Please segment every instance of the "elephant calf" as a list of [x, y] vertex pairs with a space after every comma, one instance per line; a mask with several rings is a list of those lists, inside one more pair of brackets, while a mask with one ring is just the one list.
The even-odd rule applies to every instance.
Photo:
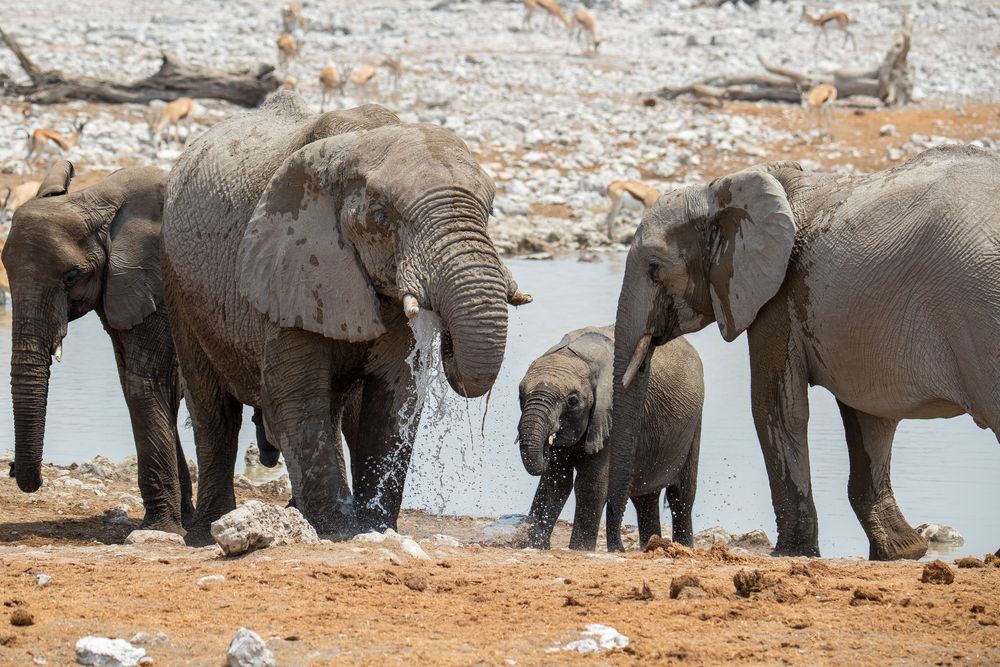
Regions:
[[[528, 473], [541, 476], [529, 514], [531, 547], [548, 548], [554, 524], [575, 485], [576, 505], [570, 548], [594, 550], [606, 497], [610, 462], [609, 449], [603, 447], [611, 429], [614, 329], [610, 327], [589, 327], [571, 331], [556, 345], [532, 363], [520, 384], [521, 418], [517, 429], [522, 460]], [[695, 494], [704, 390], [702, 362], [696, 350], [684, 339], [677, 339], [657, 350], [652, 359], [650, 387], [645, 404], [645, 424], [638, 447], [636, 466], [629, 493], [637, 511], [641, 543], [645, 544], [651, 535], [660, 534], [659, 493], [665, 488], [673, 520], [673, 539], [690, 546], [693, 538], [691, 515]]]
[[182, 522], [192, 520], [191, 482], [178, 437], [177, 414], [182, 392], [160, 280], [160, 222], [167, 174], [153, 167], [122, 169], [87, 189], [67, 193], [74, 171], [71, 162], [58, 161], [38, 188], [37, 197], [17, 209], [1, 259], [9, 274], [13, 311], [11, 374], [15, 433], [14, 475], [21, 490], [31, 493], [41, 487], [41, 462], [51, 359], [59, 360], [68, 323], [94, 310], [112, 341], [119, 375], [132, 423], [138, 458], [138, 481], [145, 509], [144, 527], [183, 533]]

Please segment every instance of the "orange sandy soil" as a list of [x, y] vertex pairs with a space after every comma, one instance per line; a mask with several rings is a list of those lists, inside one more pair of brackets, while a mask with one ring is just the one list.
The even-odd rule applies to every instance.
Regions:
[[[21, 494], [11, 479], [0, 482], [0, 664], [73, 664], [75, 640], [89, 634], [130, 639], [137, 632], [167, 634], [168, 642], [144, 646], [158, 665], [220, 664], [237, 627], [248, 626], [266, 639], [279, 664], [442, 664], [446, 665], [563, 664], [889, 664], [994, 665], [1000, 663], [1000, 567], [955, 570], [953, 584], [921, 583], [923, 564], [777, 558], [737, 555], [718, 545], [710, 551], [629, 552], [626, 556], [486, 547], [470, 542], [489, 520], [406, 512], [400, 530], [420, 540], [431, 561], [419, 561], [373, 544], [354, 542], [276, 547], [229, 559], [216, 548], [120, 544], [131, 528], [111, 523], [103, 512], [119, 504], [116, 492], [137, 493], [131, 482], [106, 482], [106, 497], [89, 490], [48, 485], [35, 495]], [[632, 639], [627, 648], [588, 655], [551, 650], [577, 638], [588, 623], [608, 624]], [[760, 570], [759, 590], [744, 597], [735, 592], [734, 575]], [[701, 584], [671, 599], [671, 582], [684, 575], [696, 576]], [[15, 627], [8, 620], [22, 610], [31, 614], [33, 625]], [[438, 533], [456, 536], [463, 544], [450, 546], [429, 538]], [[222, 574], [226, 580], [198, 587], [199, 577]], [[565, 546], [569, 534], [562, 524], [553, 543]], [[35, 585], [38, 572], [53, 577], [45, 588]], [[246, 489], [241, 500], [261, 493]]]

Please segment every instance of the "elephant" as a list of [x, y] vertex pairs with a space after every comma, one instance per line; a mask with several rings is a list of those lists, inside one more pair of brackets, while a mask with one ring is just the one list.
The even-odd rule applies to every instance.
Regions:
[[887, 171], [849, 176], [809, 172], [795, 162], [777, 162], [732, 173], [703, 186], [691, 186], [663, 195], [642, 221], [629, 251], [617, 312], [608, 517], [608, 548], [622, 549], [615, 530], [621, 519], [648, 380], [648, 358], [653, 347], [716, 322], [726, 342], [747, 331], [750, 357], [752, 413], [766, 466], [778, 533], [775, 554], [819, 556], [818, 525], [811, 487], [807, 439], [809, 385], [823, 386], [835, 396], [844, 422], [850, 467], [847, 497], [869, 540], [871, 559], [919, 558], [928, 546], [906, 521], [895, 500], [890, 479], [890, 453], [895, 429], [901, 419], [949, 418], [967, 412], [980, 427], [1000, 433], [1000, 398], [995, 385], [1000, 369], [1000, 344], [994, 334], [1000, 324], [1000, 257], [995, 250], [1000, 231], [1000, 155], [970, 146], [932, 148]]
[[[614, 326], [588, 327], [572, 331], [530, 365], [518, 388], [521, 413], [518, 428], [521, 458], [527, 473], [541, 477], [529, 513], [529, 546], [549, 549], [552, 529], [571, 491], [577, 494], [570, 549], [595, 550], [607, 493], [610, 458], [605, 442], [611, 432]], [[673, 540], [689, 546], [693, 545], [692, 509], [695, 498], [704, 389], [702, 363], [696, 350], [682, 337], [659, 348], [653, 356], [650, 385], [644, 408], [644, 424], [636, 457], [641, 463], [628, 491], [637, 512], [641, 545], [645, 545], [651, 536], [661, 534], [659, 505], [660, 491], [665, 489], [672, 514]]]
[[42, 485], [41, 466], [51, 360], [60, 360], [68, 323], [95, 310], [112, 342], [120, 380], [131, 419], [138, 460], [138, 480], [145, 511], [142, 527], [179, 533], [194, 516], [191, 481], [176, 428], [181, 386], [161, 285], [160, 268], [160, 228], [166, 173], [153, 167], [121, 169], [89, 188], [68, 193], [75, 169], [69, 161], [57, 161], [41, 183], [36, 197], [17, 209], [1, 259], [9, 275], [13, 314], [11, 377], [15, 430], [15, 461], [12, 473], [23, 492], [34, 492]]
[[[526, 304], [531, 297], [520, 292], [486, 231], [495, 187], [461, 139], [434, 125], [401, 123], [393, 112], [376, 105], [314, 115], [294, 91], [278, 91], [257, 110], [219, 123], [193, 142], [179, 158], [168, 180], [163, 224], [165, 292], [192, 419], [200, 469], [195, 534], [235, 506], [233, 480], [240, 402], [260, 406], [266, 436], [285, 457], [296, 505], [321, 533], [343, 538], [359, 531], [395, 529], [419, 411], [414, 373], [406, 360], [415, 344], [409, 318], [439, 319], [443, 367], [451, 388], [464, 397], [480, 397], [492, 387], [505, 353], [508, 304]], [[350, 451], [353, 494], [348, 487], [341, 441], [341, 426]], [[357, 409], [342, 420], [347, 405]]]

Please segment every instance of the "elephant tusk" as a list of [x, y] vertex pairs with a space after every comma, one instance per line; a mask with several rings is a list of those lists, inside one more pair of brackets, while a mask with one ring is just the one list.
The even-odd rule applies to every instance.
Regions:
[[551, 446], [553, 443], [556, 436], [556, 435], [557, 434], [553, 433], [549, 435], [547, 442], [547, 444]]
[[412, 294], [405, 294], [403, 297], [403, 309], [407, 318], [412, 320], [419, 314], [420, 308], [418, 301]]
[[628, 388], [638, 373], [641, 366], [645, 360], [652, 338], [652, 334], [647, 333], [642, 336], [638, 342], [629, 364], [622, 379], [622, 384], [623, 388]]
[[63, 350], [62, 341], [57, 345], [53, 355], [54, 358], [57, 363], [61, 362]]

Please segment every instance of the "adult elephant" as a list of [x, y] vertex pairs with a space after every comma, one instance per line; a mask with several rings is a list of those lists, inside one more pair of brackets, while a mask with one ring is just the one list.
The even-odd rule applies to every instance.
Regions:
[[932, 149], [893, 169], [864, 176], [840, 176], [806, 172], [794, 163], [777, 163], [738, 172], [701, 187], [683, 188], [661, 198], [640, 225], [628, 256], [616, 323], [613, 459], [608, 512], [609, 548], [622, 549], [617, 538], [631, 467], [651, 347], [716, 321], [727, 342], [748, 330], [753, 414], [766, 465], [778, 529], [776, 554], [819, 555], [817, 519], [811, 489], [807, 441], [808, 385], [825, 386], [837, 399], [844, 422], [850, 462], [849, 499], [870, 541], [871, 559], [917, 558], [925, 553], [927, 542], [908, 525], [895, 501], [890, 482], [890, 455], [894, 431], [901, 418], [929, 419], [969, 413], [980, 426], [1000, 433], [1000, 399], [995, 378], [1000, 374], [1000, 287], [1000, 257], [995, 248], [1000, 232], [1000, 156], [970, 146]]
[[181, 388], [160, 281], [160, 225], [166, 174], [157, 168], [134, 168], [119, 170], [94, 186], [72, 193], [67, 192], [74, 173], [72, 163], [60, 161], [49, 172], [34, 198], [17, 209], [1, 258], [9, 276], [13, 310], [11, 377], [15, 430], [14, 474], [21, 490], [32, 493], [41, 486], [41, 466], [51, 359], [59, 360], [68, 322], [95, 310], [111, 340], [136, 442], [138, 481], [145, 509], [143, 527], [183, 533], [182, 523], [192, 520], [191, 481], [178, 438], [177, 417]]
[[[497, 254], [486, 229], [495, 187], [455, 134], [431, 125], [402, 124], [393, 113], [376, 105], [314, 115], [295, 92], [279, 92], [258, 110], [216, 125], [186, 149], [171, 173], [167, 189], [163, 231], [165, 286], [194, 429], [200, 469], [197, 525], [202, 528], [234, 507], [233, 480], [241, 402], [261, 406], [266, 434], [285, 456], [297, 506], [321, 532], [348, 535], [358, 530], [395, 528], [417, 420], [401, 417], [419, 414], [413, 372], [406, 360], [415, 342], [406, 320], [425, 308], [440, 315], [442, 356], [446, 375], [454, 390], [467, 398], [483, 395], [492, 387], [504, 355], [508, 303], [526, 303]], [[354, 395], [359, 397], [346, 433], [352, 459], [353, 497], [348, 488], [340, 441], [341, 416]]]

